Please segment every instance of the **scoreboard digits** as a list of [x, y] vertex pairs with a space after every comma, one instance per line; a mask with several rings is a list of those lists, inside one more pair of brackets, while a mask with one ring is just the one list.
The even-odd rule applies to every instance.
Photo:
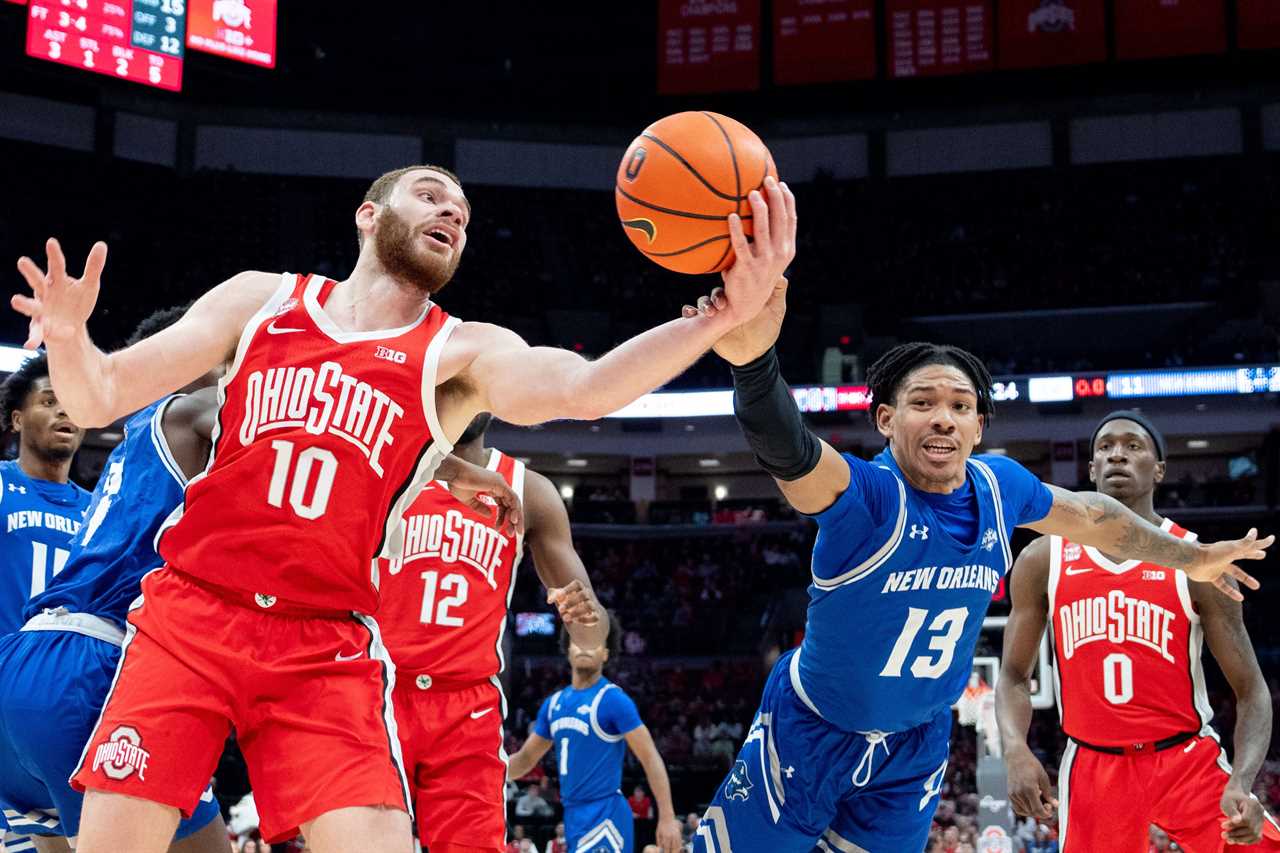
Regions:
[[31, 0], [29, 7], [26, 52], [33, 57], [174, 91], [181, 89], [185, 26], [186, 0]]

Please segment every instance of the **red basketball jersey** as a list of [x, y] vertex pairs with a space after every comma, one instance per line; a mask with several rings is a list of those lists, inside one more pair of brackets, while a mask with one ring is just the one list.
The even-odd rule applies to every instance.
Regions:
[[[1187, 576], [1181, 571], [1135, 560], [1115, 564], [1096, 549], [1052, 536], [1049, 583], [1050, 625], [1055, 657], [1055, 686], [1064, 732], [1090, 745], [1115, 746], [1158, 740], [1182, 732], [1198, 732], [1207, 726], [1213, 714], [1206, 695], [1201, 659], [1202, 628], [1189, 594]], [[1191, 539], [1195, 536], [1166, 519], [1163, 528], [1175, 536]]]
[[[523, 553], [523, 537], [504, 534], [494, 528], [492, 517], [482, 515], [453, 496], [443, 482], [429, 482], [404, 516], [403, 557], [379, 561], [384, 593], [377, 617], [385, 642], [400, 671], [429, 674], [431, 678], [460, 682], [481, 681], [497, 675], [504, 667], [501, 643], [518, 565]], [[500, 473], [523, 500], [524, 464], [491, 448], [487, 467]]]
[[232, 367], [219, 386], [219, 413], [208, 467], [187, 486], [184, 501], [159, 536], [159, 554], [176, 569], [220, 586], [258, 593], [258, 603], [267, 608], [276, 598], [325, 610], [375, 612], [379, 598], [375, 556], [397, 556], [401, 514], [452, 447], [441, 430], [434, 404], [437, 366], [446, 341], [459, 322], [430, 302], [418, 320], [398, 329], [358, 332], [342, 331], [321, 309], [337, 282], [322, 277], [283, 275], [281, 286], [244, 328]]

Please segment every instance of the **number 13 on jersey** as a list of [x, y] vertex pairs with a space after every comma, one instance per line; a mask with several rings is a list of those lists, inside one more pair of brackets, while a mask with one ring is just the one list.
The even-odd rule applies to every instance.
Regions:
[[[917, 678], [937, 679], [948, 671], [954, 658], [956, 644], [963, 634], [969, 612], [968, 608], [958, 607], [943, 610], [937, 613], [929, 623], [929, 650], [937, 653], [936, 659], [933, 655], [921, 655], [915, 658], [910, 666], [910, 673]], [[899, 677], [916, 638], [930, 615], [927, 609], [910, 607], [904, 625], [888, 659], [880, 673], [883, 677]]]

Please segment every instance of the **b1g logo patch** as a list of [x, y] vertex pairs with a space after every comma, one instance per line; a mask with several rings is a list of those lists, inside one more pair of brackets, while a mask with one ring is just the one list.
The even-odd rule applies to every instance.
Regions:
[[1073, 543], [1069, 543], [1064, 546], [1062, 556], [1063, 562], [1073, 562], [1081, 559], [1083, 551], [1080, 545]]
[[124, 780], [136, 771], [140, 781], [145, 781], [145, 774], [150, 757], [149, 752], [142, 748], [140, 733], [131, 726], [122, 725], [113, 730], [108, 740], [96, 748], [92, 768], [93, 773], [101, 768], [104, 774], [114, 780]]
[[283, 302], [273, 315], [273, 317], [277, 317], [281, 316], [297, 307], [298, 303], [297, 299], [291, 297]]

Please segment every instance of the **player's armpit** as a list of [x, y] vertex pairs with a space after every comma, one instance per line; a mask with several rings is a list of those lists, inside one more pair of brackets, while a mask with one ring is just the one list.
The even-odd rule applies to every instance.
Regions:
[[820, 438], [821, 454], [817, 466], [810, 472], [795, 480], [775, 480], [789, 504], [799, 512], [809, 515], [821, 513], [833, 505], [850, 485], [849, 465], [837, 451]]
[[536, 765], [552, 746], [553, 742], [531, 731], [520, 749], [508, 759], [508, 780], [517, 780], [527, 775]]
[[[230, 357], [247, 323], [282, 283], [279, 274], [245, 271], [221, 283], [200, 297], [179, 321], [132, 346], [101, 357], [100, 374], [96, 383], [77, 383], [74, 378], [93, 353], [83, 353], [63, 361], [50, 349], [51, 374], [56, 384], [65, 376], [69, 381], [59, 385], [59, 397], [76, 423], [86, 427], [105, 425], [191, 383]], [[61, 388], [83, 384], [92, 387], [76, 393], [74, 402], [67, 400]], [[84, 413], [72, 413], [73, 405]]]

